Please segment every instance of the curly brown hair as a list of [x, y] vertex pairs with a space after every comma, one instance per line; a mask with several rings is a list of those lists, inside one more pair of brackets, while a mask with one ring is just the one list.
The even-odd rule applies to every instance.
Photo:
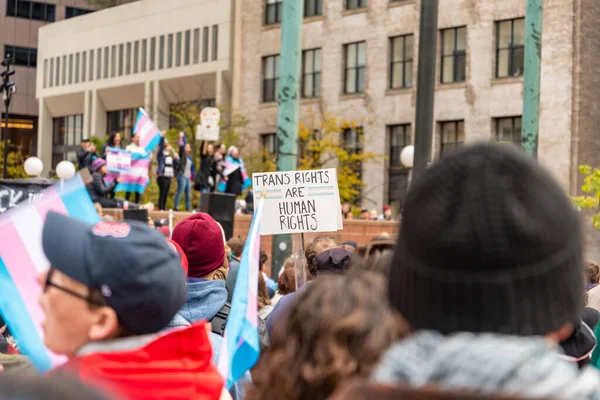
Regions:
[[399, 316], [390, 307], [385, 296], [384, 278], [375, 274], [354, 274], [345, 276], [326, 276], [317, 280], [306, 290], [300, 293], [289, 313], [271, 337], [271, 347], [264, 353], [253, 373], [253, 383], [248, 387], [247, 400], [282, 398], [287, 400], [306, 399], [325, 399], [336, 389], [337, 385], [349, 378], [358, 377], [367, 377], [378, 362], [382, 353], [409, 330]]
[[600, 279], [600, 266], [596, 263], [592, 261], [588, 261], [586, 271], [587, 284], [598, 284]]
[[317, 277], [317, 272], [315, 262], [317, 256], [326, 250], [336, 247], [339, 245], [337, 241], [334, 237], [330, 236], [322, 236], [316, 238], [306, 246], [305, 251], [305, 256], [307, 264], [307, 268], [312, 278]]
[[247, 238], [240, 235], [231, 238], [227, 241], [227, 245], [229, 246], [234, 257], [238, 258], [239, 259], [242, 255], [243, 249], [246, 239]]

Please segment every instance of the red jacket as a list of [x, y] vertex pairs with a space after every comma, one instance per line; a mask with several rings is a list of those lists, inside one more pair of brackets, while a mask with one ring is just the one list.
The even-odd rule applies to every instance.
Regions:
[[59, 371], [73, 373], [84, 382], [122, 395], [131, 400], [188, 399], [208, 400], [219, 399], [224, 385], [223, 380], [212, 363], [212, 348], [205, 327], [205, 323], [201, 322], [182, 330], [177, 330], [157, 338], [146, 345], [132, 350], [109, 352], [95, 352], [72, 359], [66, 364], [53, 371], [51, 375]]

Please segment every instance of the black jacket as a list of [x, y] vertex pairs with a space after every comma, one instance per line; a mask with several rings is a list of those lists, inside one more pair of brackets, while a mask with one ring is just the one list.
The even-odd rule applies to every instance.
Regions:
[[76, 154], [78, 162], [78, 170], [81, 170], [87, 167], [89, 171], [92, 172], [92, 162], [99, 157], [97, 155], [95, 152], [89, 152], [80, 147], [77, 151]]
[[95, 202], [101, 198], [105, 198], [107, 194], [113, 191], [116, 185], [116, 181], [110, 184], [111, 185], [106, 185], [102, 176], [100, 172], [96, 172], [92, 174], [92, 181], [86, 185], [86, 189], [87, 189], [93, 202]]

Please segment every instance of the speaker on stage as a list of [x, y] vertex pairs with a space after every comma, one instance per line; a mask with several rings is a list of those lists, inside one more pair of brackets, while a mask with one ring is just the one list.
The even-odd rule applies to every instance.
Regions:
[[233, 236], [235, 206], [236, 196], [232, 194], [220, 193], [202, 193], [200, 199], [200, 211], [209, 214], [214, 219], [222, 225], [227, 240]]

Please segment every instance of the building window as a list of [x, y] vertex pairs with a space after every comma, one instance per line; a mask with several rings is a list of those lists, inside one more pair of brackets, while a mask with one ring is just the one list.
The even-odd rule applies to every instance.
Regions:
[[54, 81], [54, 58], [51, 58], [50, 61], [49, 81], [49, 87], [53, 87]]
[[[362, 153], [363, 128], [361, 127], [345, 129], [341, 132], [341, 147], [345, 149], [349, 155], [357, 155]], [[359, 179], [362, 177], [362, 161], [348, 161], [347, 165]], [[360, 193], [361, 191], [361, 187], [357, 185], [354, 189]], [[360, 197], [359, 193], [358, 197]]]
[[4, 45], [4, 54], [11, 54], [12, 58], [14, 61], [14, 65], [26, 67], [31, 67], [35, 68], [37, 65], [37, 49], [33, 48], [28, 48], [24, 47]]
[[62, 85], [65, 85], [67, 82], [67, 61], [67, 57], [66, 55], [62, 57], [62, 66], [63, 64], [62, 72], [62, 77], [61, 81]]
[[43, 78], [43, 88], [46, 88], [47, 86], [48, 67], [48, 60], [44, 60]]
[[150, 61], [150, 65], [149, 69], [150, 71], [154, 71], [155, 70], [156, 52], [156, 37], [152, 37], [154, 38], [151, 38], [150, 47], [150, 55], [149, 53]]
[[129, 140], [131, 139], [138, 112], [138, 110], [134, 108], [135, 109], [128, 109], [112, 111], [106, 113], [107, 118], [107, 122], [106, 126], [107, 128], [106, 135], [110, 134], [114, 132], [119, 132], [124, 139]]
[[124, 44], [120, 44], [119, 46], [118, 63], [118, 75], [121, 76], [123, 75], [124, 65], [125, 60], [124, 59]]
[[94, 79], [94, 60], [95, 50], [90, 50], [89, 57], [89, 81], [93, 81]]
[[142, 51], [141, 58], [141, 72], [146, 72], [147, 66], [147, 39], [143, 39], [142, 42], [142, 46], [141, 53]]
[[126, 57], [125, 74], [128, 75], [131, 73], [131, 55], [132, 47], [131, 42], [128, 42], [126, 45]]
[[203, 63], [208, 61], [209, 49], [209, 28], [204, 26], [203, 31], [203, 50], [202, 59]]
[[322, 15], [322, 0], [303, 0], [305, 1], [304, 6], [304, 17], [309, 17], [318, 16]]
[[191, 31], [187, 30], [185, 33], [184, 57], [184, 64], [189, 66], [190, 62], [191, 40]]
[[400, 125], [393, 125], [388, 127], [389, 133], [389, 150], [390, 168], [403, 168], [400, 157], [403, 148], [411, 144], [411, 128], [410, 124], [404, 124]]
[[266, 0], [265, 19], [265, 25], [268, 25], [280, 23], [282, 19], [282, 0]]
[[321, 77], [321, 49], [313, 49], [309, 50], [303, 51], [302, 74], [302, 97], [307, 98], [320, 97]]
[[134, 74], [138, 73], [139, 69], [139, 41], [135, 41], [134, 43], [133, 56], [133, 72]]
[[345, 62], [344, 81], [345, 79], [344, 93], [360, 93], [364, 92], [365, 80], [366, 50], [366, 42], [358, 42], [344, 45]]
[[103, 75], [104, 79], [108, 78], [109, 66], [109, 49], [110, 48], [106, 47], [104, 49], [104, 73]]
[[110, 74], [111, 78], [114, 77], [115, 77], [117, 68], [117, 49], [116, 45], [113, 45], [111, 48], [111, 69]]
[[278, 99], [279, 79], [280, 55], [274, 55], [272, 56], [263, 57], [263, 64], [262, 68], [263, 72], [263, 102], [271, 102], [279, 100]]
[[218, 56], [218, 25], [213, 25], [212, 28], [212, 59], [213, 61], [217, 60]]
[[501, 78], [506, 77], [519, 76], [523, 75], [524, 65], [525, 18], [516, 19], [496, 22], [496, 77]]
[[79, 77], [80, 59], [80, 53], [76, 53], [75, 58], [75, 82], [76, 84], [79, 83]]
[[69, 57], [69, 65], [68, 84], [72, 84], [73, 82], [73, 54], [70, 54]]
[[441, 81], [443, 83], [464, 82], [466, 74], [466, 27], [443, 29], [441, 33], [442, 39]]
[[390, 38], [390, 58], [391, 62], [390, 69], [390, 89], [406, 88], [412, 86], [413, 75], [413, 43], [414, 37], [412, 34], [406, 35]]
[[83, 132], [83, 115], [72, 115], [53, 119], [53, 129], [52, 133], [53, 137], [52, 156], [52, 168], [55, 168], [60, 161], [67, 160], [77, 164], [76, 152], [79, 148], [81, 143]]
[[101, 79], [102, 63], [102, 49], [100, 48], [98, 48], [96, 52], [97, 59], [96, 72], [96, 79], [99, 80]]
[[499, 118], [495, 119], [496, 125], [496, 141], [501, 142], [505, 142], [512, 143], [518, 146], [521, 146], [522, 140], [522, 117], [515, 117]]
[[22, 0], [7, 0], [7, 16], [50, 22], [55, 22], [56, 12], [56, 6], [53, 4], [49, 4], [41, 2]]
[[173, 64], [173, 34], [169, 34], [168, 36], [167, 45], [167, 68], [172, 68]]
[[271, 133], [267, 134], [261, 134], [261, 142], [263, 153], [263, 162], [270, 161], [275, 161], [277, 156], [276, 135], [275, 133]]
[[56, 86], [60, 86], [60, 78], [61, 74], [60, 73], [61, 59], [62, 58], [58, 57], [56, 59], [56, 69], [55, 82]]
[[367, 0], [345, 0], [347, 10], [363, 8], [366, 7]]
[[460, 120], [461, 121], [455, 121], [443, 122], [440, 124], [441, 132], [441, 151], [440, 153], [442, 156], [448, 153], [464, 144], [465, 138], [464, 125], [464, 121]]
[[200, 28], [195, 28], [194, 31], [193, 53], [193, 63], [195, 64], [199, 63], [200, 47]]
[[81, 54], [82, 59], [81, 70], [81, 74], [82, 82], [86, 82], [87, 78], [87, 51], [86, 51], [82, 53]]
[[65, 19], [67, 19], [83, 15], [88, 14], [93, 12], [93, 10], [89, 10], [80, 8], [66, 6], [65, 17]]
[[159, 37], [159, 62], [158, 67], [161, 71], [164, 67], [165, 38], [165, 36], [163, 35]]
[[175, 59], [176, 65], [178, 68], [181, 64], [182, 41], [182, 33], [178, 32], [176, 36], [176, 52]]

